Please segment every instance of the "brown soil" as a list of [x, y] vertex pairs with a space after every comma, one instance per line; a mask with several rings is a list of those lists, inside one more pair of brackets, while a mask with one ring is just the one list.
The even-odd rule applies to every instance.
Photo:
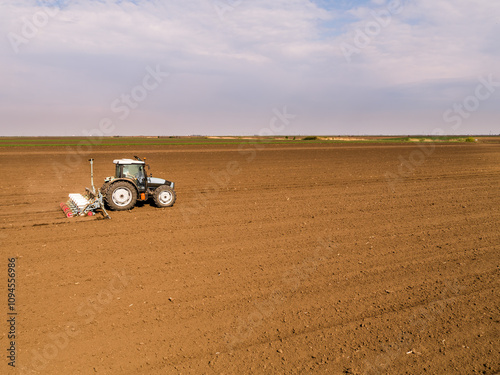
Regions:
[[[403, 145], [248, 145], [239, 150], [236, 146], [94, 147], [90, 154], [78, 155], [61, 148], [23, 148], [1, 149], [3, 178], [0, 186], [2, 279], [6, 280], [7, 258], [17, 257], [17, 371], [11, 371], [3, 354], [0, 373], [51, 374], [284, 374], [314, 373], [325, 374], [493, 374], [500, 371], [500, 146], [491, 144]], [[113, 158], [147, 156], [153, 175], [175, 181], [178, 198], [173, 208], [159, 209], [148, 203], [126, 212], [111, 212], [111, 221], [96, 217], [66, 219], [58, 206], [71, 193], [82, 193], [89, 184], [88, 156], [95, 158], [95, 181], [113, 174]], [[1, 350], [8, 349], [6, 297], [2, 297]]]

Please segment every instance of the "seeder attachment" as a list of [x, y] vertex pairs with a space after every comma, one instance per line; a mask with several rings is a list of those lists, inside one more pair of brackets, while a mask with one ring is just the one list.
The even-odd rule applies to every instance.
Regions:
[[87, 194], [84, 195], [80, 194], [69, 194], [69, 200], [65, 203], [61, 203], [60, 206], [63, 211], [67, 217], [80, 216], [92, 216], [96, 214], [97, 210], [101, 210], [105, 217], [110, 218], [105, 208], [101, 192], [99, 191], [97, 195], [95, 195], [87, 188]]
[[93, 159], [89, 159], [91, 166], [91, 179], [92, 189], [86, 188], [86, 195], [78, 194], [69, 194], [69, 200], [66, 202], [60, 203], [61, 208], [67, 217], [80, 216], [91, 216], [95, 215], [97, 210], [101, 210], [104, 216], [109, 219], [111, 219], [104, 206], [103, 196], [100, 190], [96, 190], [93, 184]]

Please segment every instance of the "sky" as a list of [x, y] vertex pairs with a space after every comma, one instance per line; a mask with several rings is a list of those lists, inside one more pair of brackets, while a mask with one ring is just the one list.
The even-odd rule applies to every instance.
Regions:
[[1, 0], [0, 5], [0, 136], [177, 135], [319, 135], [500, 134], [500, 2], [489, 0], [337, 0], [59, 0]]

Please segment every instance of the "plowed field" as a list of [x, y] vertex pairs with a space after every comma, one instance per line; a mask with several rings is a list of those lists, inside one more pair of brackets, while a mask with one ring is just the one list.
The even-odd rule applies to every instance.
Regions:
[[[300, 145], [204, 145], [95, 147], [84, 155], [68, 154], [65, 147], [1, 148], [0, 215], [3, 289], [0, 373], [41, 374], [308, 374], [496, 374], [500, 369], [500, 150], [499, 144], [388, 145], [384, 144], [308, 144]], [[96, 186], [114, 172], [113, 159], [146, 156], [154, 176], [176, 181], [177, 201], [173, 207], [160, 209], [146, 203], [124, 212], [110, 212], [112, 220], [90, 217], [66, 219], [58, 206], [71, 193], [82, 193], [90, 184], [88, 157], [94, 157]], [[10, 369], [5, 353], [9, 347], [7, 315], [7, 258], [16, 259], [16, 370]]]

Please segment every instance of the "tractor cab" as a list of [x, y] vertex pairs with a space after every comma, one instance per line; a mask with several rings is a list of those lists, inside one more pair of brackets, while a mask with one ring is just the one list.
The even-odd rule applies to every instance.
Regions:
[[145, 163], [144, 161], [135, 160], [129, 159], [119, 159], [112, 161], [116, 164], [115, 174], [115, 178], [129, 178], [137, 181], [137, 185], [141, 187], [145, 187], [146, 180]]

